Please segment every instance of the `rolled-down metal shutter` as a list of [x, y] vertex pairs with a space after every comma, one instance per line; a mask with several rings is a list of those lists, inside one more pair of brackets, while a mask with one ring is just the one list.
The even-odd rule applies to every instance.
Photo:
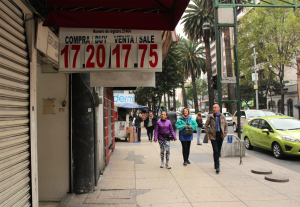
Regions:
[[29, 121], [29, 65], [26, 42], [25, 41], [25, 30], [24, 26], [23, 13], [14, 3], [9, 0], [1, 0], [0, 3], [0, 207], [5, 206], [31, 206], [30, 170]]

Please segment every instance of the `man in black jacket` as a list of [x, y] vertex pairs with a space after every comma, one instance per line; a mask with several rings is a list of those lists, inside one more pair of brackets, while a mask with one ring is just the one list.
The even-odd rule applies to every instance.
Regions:
[[153, 131], [155, 128], [155, 127], [157, 120], [154, 116], [152, 111], [149, 111], [149, 115], [144, 121], [144, 125], [146, 128], [147, 129], [147, 133], [149, 140], [150, 141], [152, 142], [153, 135]]
[[167, 113], [167, 118], [171, 121], [174, 132], [176, 133], [176, 129], [175, 125], [177, 120], [177, 113], [176, 113], [174, 108], [170, 108], [172, 109]]

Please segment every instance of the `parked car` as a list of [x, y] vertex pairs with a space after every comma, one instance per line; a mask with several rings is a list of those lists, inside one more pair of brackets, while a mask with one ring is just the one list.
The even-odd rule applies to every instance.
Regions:
[[295, 155], [300, 156], [300, 121], [292, 117], [286, 116], [266, 116], [253, 119], [251, 121], [244, 125], [244, 129], [242, 135], [245, 142], [245, 147], [249, 150], [253, 149], [253, 147], [257, 147], [273, 151], [273, 155], [277, 158], [282, 158], [286, 155]]
[[[245, 124], [252, 119], [258, 117], [262, 117], [266, 116], [264, 112], [261, 110], [253, 110], [249, 109], [251, 110], [242, 110], [240, 111], [241, 119], [241, 129], [243, 129], [244, 125]], [[236, 111], [232, 118], [233, 126], [234, 133], [235, 132], [237, 132], [237, 113]]]
[[232, 119], [232, 115], [228, 112], [224, 112], [223, 114], [225, 115], [226, 119], [226, 121], [228, 125], [229, 126], [233, 125]]
[[284, 114], [280, 113], [276, 113], [276, 116], [284, 116]]

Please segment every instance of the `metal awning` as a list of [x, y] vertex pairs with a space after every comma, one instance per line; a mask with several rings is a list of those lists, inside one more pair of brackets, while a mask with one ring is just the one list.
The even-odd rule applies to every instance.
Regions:
[[55, 27], [64, 27], [97, 28], [137, 29], [154, 30], [168, 30], [173, 31], [179, 21], [190, 0], [100, 0], [48, 0], [47, 5], [48, 3], [49, 11], [44, 26]]

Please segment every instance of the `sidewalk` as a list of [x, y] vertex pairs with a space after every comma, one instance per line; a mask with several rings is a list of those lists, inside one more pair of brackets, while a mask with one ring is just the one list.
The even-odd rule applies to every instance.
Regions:
[[[196, 133], [192, 142], [190, 158], [191, 164], [185, 167], [183, 164], [180, 141], [171, 142], [170, 164], [173, 169], [160, 168], [160, 151], [158, 143], [150, 142], [142, 130], [142, 142], [134, 144], [125, 142], [117, 142], [115, 150], [112, 155], [109, 163], [94, 192], [89, 194], [75, 195], [71, 201], [68, 207], [90, 207], [103, 206], [138, 207], [149, 206], [166, 207], [170, 206], [174, 207], [207, 206], [234, 207], [251, 206], [275, 207], [277, 206], [300, 207], [300, 174], [282, 167], [248, 155], [243, 158], [243, 165], [239, 165], [239, 158], [221, 158], [221, 172], [216, 175], [213, 165], [212, 147], [210, 143], [200, 146], [196, 144]], [[264, 175], [260, 175], [251, 173], [251, 169], [260, 167], [272, 169], [274, 174], [287, 176], [290, 180], [288, 183], [276, 183], [264, 180]]]

